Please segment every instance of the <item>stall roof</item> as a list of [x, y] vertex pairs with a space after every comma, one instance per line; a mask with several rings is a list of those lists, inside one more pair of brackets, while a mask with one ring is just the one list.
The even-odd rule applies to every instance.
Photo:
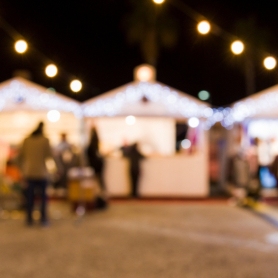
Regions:
[[245, 119], [252, 118], [278, 118], [278, 85], [275, 85], [250, 96], [236, 102], [232, 106], [232, 115], [235, 121], [241, 121]]
[[141, 82], [143, 81], [134, 81], [103, 94], [83, 102], [82, 107], [84, 117], [127, 116], [127, 115], [142, 116], [159, 116], [179, 118], [187, 118], [195, 116], [200, 118], [205, 117], [207, 118], [209, 113], [211, 113], [211, 109], [208, 104], [182, 92], [155, 81]]
[[25, 79], [21, 77], [16, 77], [3, 82], [0, 85], [0, 112], [4, 112], [21, 110], [30, 111], [46, 111], [54, 109], [64, 112], [69, 112], [74, 114], [78, 117], [82, 115], [81, 110], [81, 104], [77, 101], [58, 93], [52, 91], [42, 86]]

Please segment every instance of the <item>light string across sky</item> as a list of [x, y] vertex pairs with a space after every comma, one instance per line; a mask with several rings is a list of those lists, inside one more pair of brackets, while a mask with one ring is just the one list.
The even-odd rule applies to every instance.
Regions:
[[[26, 39], [18, 32], [7, 22], [1, 17], [0, 18], [0, 28], [1, 28], [15, 41], [14, 44], [14, 48], [15, 50], [19, 55], [23, 55], [28, 51], [29, 45]], [[56, 63], [50, 63], [45, 65], [45, 73], [49, 78], [53, 78], [57, 76], [59, 72], [58, 67], [54, 64]], [[82, 83], [80, 80], [76, 79], [72, 79], [70, 82], [69, 86], [72, 92], [77, 93], [81, 91], [82, 87]], [[40, 53], [42, 57], [43, 56], [44, 60], [46, 60], [50, 61], [50, 59], [45, 57], [46, 56]]]
[[[244, 53], [245, 46], [243, 41], [239, 39], [234, 39], [237, 37], [230, 34], [215, 24], [206, 19], [206, 17], [202, 15], [188, 6], [180, 0], [149, 0], [154, 2], [155, 4], [160, 5], [168, 2], [177, 8], [182, 12], [192, 19], [197, 22], [197, 31], [202, 35], [206, 35], [212, 32], [212, 33], [219, 34], [228, 39], [231, 40], [230, 48], [233, 54], [238, 55]], [[20, 34], [1, 17], [0, 18], [0, 27], [9, 35], [15, 40], [14, 48], [17, 53], [22, 55], [28, 51], [28, 43], [26, 39]], [[59, 73], [58, 67], [55, 63], [51, 63], [46, 65], [45, 70], [45, 74], [50, 78], [56, 77]], [[277, 63], [275, 56], [266, 56], [263, 61], [263, 65], [267, 70], [271, 70], [275, 68]], [[72, 79], [69, 85], [70, 89], [75, 93], [81, 92], [82, 87], [82, 82], [77, 79]], [[207, 100], [206, 98], [200, 99]], [[21, 38], [19, 40], [16, 38]]]
[[[223, 35], [221, 36], [231, 41], [230, 48], [233, 54], [238, 55], [244, 53], [245, 45], [243, 41], [236, 36], [231, 34], [223, 29], [217, 25], [211, 22], [204, 16], [199, 13], [188, 6], [184, 3], [179, 0], [151, 0], [156, 4], [160, 5], [168, 2], [177, 8], [182, 12], [192, 19], [197, 22], [197, 31], [202, 35], [207, 35], [213, 31], [214, 34]], [[273, 70], [276, 66], [277, 62], [275, 56], [266, 56], [263, 60], [263, 66], [268, 70]]]
[[[210, 33], [218, 34], [232, 42], [230, 48], [233, 54], [238, 55], [244, 53], [245, 46], [242, 40], [233, 35], [230, 34], [215, 24], [206, 19], [206, 17], [195, 11], [179, 0], [150, 0], [157, 4], [162, 4], [166, 1], [173, 5], [192, 19], [196, 21], [197, 25], [197, 31], [202, 35], [207, 35]], [[233, 108], [220, 108], [222, 107], [213, 109], [213, 113], [207, 118], [207, 128], [209, 128], [217, 122], [221, 122], [224, 127], [231, 127], [233, 123], [240, 120], [239, 118], [243, 118], [247, 115], [242, 116], [237, 107]], [[15, 51], [20, 55], [24, 55], [28, 49], [29, 46], [27, 40], [21, 35], [0, 16], [0, 26], [8, 35], [12, 37], [15, 42], [14, 47]], [[59, 70], [56, 64], [54, 62], [46, 65], [45, 69], [45, 73], [49, 78], [53, 78], [59, 75]], [[274, 56], [266, 56], [263, 61], [263, 65], [267, 70], [271, 70], [275, 68], [277, 63]], [[72, 79], [69, 85], [71, 90], [76, 93], [80, 92], [82, 88], [82, 82], [77, 79]], [[199, 99], [206, 100], [209, 98], [209, 93], [203, 90], [199, 95]]]

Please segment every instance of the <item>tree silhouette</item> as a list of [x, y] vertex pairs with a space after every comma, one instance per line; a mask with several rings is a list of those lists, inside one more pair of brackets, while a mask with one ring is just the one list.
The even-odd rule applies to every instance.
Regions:
[[176, 46], [178, 35], [178, 25], [174, 18], [170, 17], [169, 13], [166, 13], [166, 8], [162, 5], [156, 5], [150, 0], [129, 0], [131, 9], [123, 21], [123, 26], [126, 36], [127, 42], [131, 44], [137, 44], [139, 47], [143, 58], [146, 63], [156, 66], [160, 51], [161, 48], [170, 48]]

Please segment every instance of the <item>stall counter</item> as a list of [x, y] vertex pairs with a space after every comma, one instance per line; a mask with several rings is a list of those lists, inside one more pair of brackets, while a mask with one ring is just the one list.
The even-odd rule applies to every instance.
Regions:
[[[147, 158], [142, 161], [142, 168], [139, 184], [139, 196], [146, 197], [207, 197], [209, 193], [208, 161], [202, 153], [189, 155], [178, 155], [166, 157], [151, 157]], [[107, 190], [111, 197], [122, 197], [129, 196], [130, 192], [130, 182], [128, 172], [128, 162], [125, 158], [113, 157], [106, 157], [105, 178]]]

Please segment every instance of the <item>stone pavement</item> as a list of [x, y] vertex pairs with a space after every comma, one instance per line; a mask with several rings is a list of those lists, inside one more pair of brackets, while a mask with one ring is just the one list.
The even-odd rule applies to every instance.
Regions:
[[69, 203], [60, 201], [51, 201], [49, 208], [51, 220], [51, 226], [45, 229], [38, 226], [30, 228], [23, 225], [23, 212], [2, 212], [0, 222], [0, 277], [30, 278], [35, 277], [113, 277], [118, 278], [135, 277], [152, 278], [160, 277], [167, 278], [173, 277], [202, 278], [219, 277], [230, 278], [277, 277], [278, 269], [277, 259], [278, 253], [278, 228], [267, 221], [253, 213], [248, 209], [232, 206], [226, 201], [164, 201], [127, 200], [112, 201], [107, 210], [87, 212], [83, 217], [72, 213]]

